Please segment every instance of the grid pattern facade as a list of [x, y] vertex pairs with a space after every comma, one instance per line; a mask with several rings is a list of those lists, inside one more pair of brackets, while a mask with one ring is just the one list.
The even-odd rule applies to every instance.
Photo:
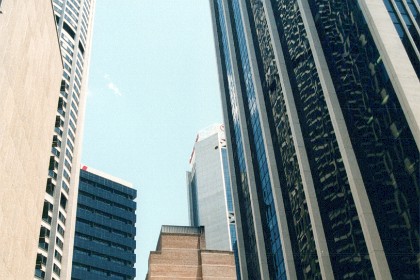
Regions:
[[93, 17], [95, 0], [52, 0], [55, 20], [57, 27], [64, 67], [61, 84], [58, 90], [60, 92], [58, 101], [48, 170], [46, 182], [46, 188], [39, 240], [39, 246], [35, 268], [35, 279], [68, 279], [71, 272], [71, 263], [75, 217], [75, 206], [79, 176], [81, 136], [83, 125], [85, 102], [87, 90], [88, 67], [90, 56], [90, 44], [92, 33]]
[[107, 279], [130, 280], [135, 278], [135, 256], [134, 252], [136, 245], [135, 238], [136, 230], [135, 226], [136, 218], [135, 212], [136, 208], [136, 203], [134, 200], [137, 194], [136, 190], [132, 188], [103, 177], [92, 172], [81, 170], [80, 175], [75, 234], [73, 260], [71, 280], [80, 280], [87, 279], [92, 280]]
[[[419, 277], [419, 178], [419, 146], [414, 135], [411, 109], [399, 103], [412, 93], [399, 90], [405, 75], [418, 76], [418, 5], [411, 1], [376, 1], [383, 8], [381, 18], [393, 23], [397, 30], [389, 30], [389, 36], [394, 36], [407, 56], [401, 56], [401, 63], [411, 64], [406, 73], [397, 73], [384, 58], [393, 55], [381, 46], [381, 39], [372, 30], [379, 24], [366, 16], [370, 10], [356, 1], [326, 0], [303, 1], [265, 0], [211, 0], [224, 116], [229, 131], [227, 140], [232, 148], [230, 160], [236, 180], [232, 188], [239, 195], [234, 207], [238, 210], [242, 233], [237, 236], [246, 244], [239, 251], [242, 274], [251, 279], [267, 278], [274, 279], [373, 279], [414, 279]], [[409, 86], [419, 88], [419, 80], [414, 78]], [[273, 246], [278, 235], [279, 246]], [[285, 223], [275, 223], [284, 218]]]

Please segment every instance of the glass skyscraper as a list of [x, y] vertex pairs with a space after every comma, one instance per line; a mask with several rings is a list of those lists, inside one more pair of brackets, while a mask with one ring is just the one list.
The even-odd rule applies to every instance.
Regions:
[[419, 22], [419, 4], [415, 1], [380, 0], [366, 1], [334, 0], [210, 0], [223, 109], [239, 248], [238, 255], [243, 279], [418, 279], [420, 260], [419, 210], [420, 192], [419, 182], [420, 112], [419, 54], [418, 50]]
[[237, 257], [237, 243], [235, 221], [235, 217], [233, 207], [231, 186], [229, 174], [225, 134], [223, 124], [215, 124], [199, 132], [196, 139], [190, 161], [191, 171], [187, 172], [187, 183], [189, 206], [190, 225], [195, 227], [204, 226], [205, 228], [206, 243], [207, 249], [216, 250], [224, 250], [233, 251]]
[[79, 173], [81, 146], [88, 75], [94, 11], [95, 7], [95, 0], [52, 0], [52, 6], [61, 48], [62, 61], [64, 67], [61, 84], [57, 90], [59, 97], [56, 104], [57, 108], [48, 169], [45, 178], [46, 185], [37, 256], [35, 263], [35, 279], [70, 279], [74, 231]]
[[136, 259], [134, 251], [136, 246], [135, 236], [136, 232], [135, 224], [136, 220], [136, 201], [137, 191], [129, 183], [83, 165], [80, 175], [74, 244], [73, 262], [71, 280], [82, 280], [86, 279], [93, 280], [107, 279], [128, 280], [134, 279], [136, 274], [134, 266]]

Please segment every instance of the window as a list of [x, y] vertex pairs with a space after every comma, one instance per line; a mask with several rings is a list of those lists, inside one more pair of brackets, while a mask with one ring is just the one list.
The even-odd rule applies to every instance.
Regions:
[[72, 161], [73, 158], [72, 155], [68, 149], [66, 149], [66, 154], [70, 161]]
[[80, 264], [73, 264], [73, 268], [79, 269], [84, 271], [88, 271], [88, 266], [87, 266]]
[[66, 210], [67, 200], [67, 199], [62, 193], [61, 195], [60, 202], [60, 206], [65, 210]]
[[[35, 277], [36, 277], [40, 279], [44, 279], [45, 275], [45, 272], [40, 269], [41, 268], [36, 268], [35, 271]], [[1, 9], [0, 12], [1, 14]]]
[[64, 237], [65, 231], [64, 230], [61, 226], [61, 225], [58, 224], [57, 226], [57, 230], [61, 235], [62, 236]]
[[108, 276], [107, 272], [101, 269], [97, 269], [97, 268], [92, 267], [91, 266], [90, 271], [95, 274], [104, 276]]
[[37, 254], [36, 263], [36, 268], [41, 268], [41, 267], [46, 265], [47, 259], [48, 258], [43, 255], [39, 253]]
[[62, 221], [65, 225], [66, 220], [65, 216], [61, 213], [61, 210], [59, 213], [59, 217], [60, 221]]
[[67, 160], [66, 158], [65, 161], [65, 165], [70, 172], [71, 172], [71, 165]]
[[63, 245], [64, 245], [62, 240], [58, 237], [56, 237], [56, 242], [57, 246], [61, 249], [63, 249]]
[[64, 30], [74, 39], [75, 37], [75, 33], [71, 27], [65, 22], [64, 21], [63, 26]]
[[70, 176], [66, 170], [64, 170], [63, 172], [63, 176], [70, 184]]
[[53, 205], [47, 201], [45, 199], [42, 215], [42, 219], [49, 224], [51, 224], [51, 220], [52, 220], [51, 216], [49, 216], [49, 211], [52, 211], [53, 207]]
[[69, 188], [67, 184], [63, 181], [62, 182], [62, 187], [64, 191], [68, 194], [69, 192]]
[[49, 195], [53, 196], [54, 194], [55, 187], [54, 183], [53, 183], [51, 178], [48, 178], [47, 181], [46, 187], [46, 191]]
[[56, 259], [61, 263], [62, 257], [62, 256], [56, 249], [54, 254], [55, 258]]
[[61, 270], [55, 263], [53, 267], [53, 272], [59, 276], [60, 276]]
[[[60, 147], [61, 145], [61, 141], [59, 140], [57, 135], [54, 135], [53, 138], [52, 147]], [[62, 100], [61, 96], [60, 99]]]

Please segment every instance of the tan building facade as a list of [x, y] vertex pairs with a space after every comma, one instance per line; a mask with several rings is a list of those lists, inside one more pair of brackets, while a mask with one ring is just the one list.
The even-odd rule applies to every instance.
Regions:
[[204, 227], [165, 226], [162, 227], [156, 251], [150, 252], [148, 274], [145, 280], [176, 279], [236, 279], [236, 270], [233, 252], [228, 251], [206, 250]]
[[45, 174], [48, 166], [57, 101], [63, 67], [53, 15], [51, 0], [5, 0], [1, 1], [0, 25], [0, 234], [7, 239], [0, 251], [0, 279], [32, 279], [38, 241], [39, 230], [45, 190]]

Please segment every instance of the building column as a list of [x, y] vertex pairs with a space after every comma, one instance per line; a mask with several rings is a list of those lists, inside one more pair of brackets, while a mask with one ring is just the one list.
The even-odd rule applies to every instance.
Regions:
[[334, 130], [339, 148], [341, 154], [348, 178], [350, 187], [357, 211], [363, 232], [375, 276], [378, 279], [392, 279], [379, 234], [372, 211], [370, 203], [353, 148], [344, 118], [327, 64], [312, 15], [307, 1], [297, 0], [302, 17], [308, 36], [308, 38], [320, 80], [328, 110]]
[[265, 242], [261, 220], [261, 216], [257, 192], [251, 151], [250, 146], [249, 132], [247, 126], [247, 122], [245, 114], [245, 107], [242, 93], [244, 89], [241, 88], [240, 80], [238, 70], [238, 63], [236, 59], [236, 50], [233, 37], [233, 27], [228, 4], [230, 0], [223, 0], [224, 13], [225, 21], [226, 21], [227, 35], [231, 61], [233, 77], [237, 98], [239, 113], [239, 119], [242, 138], [244, 156], [247, 173], [247, 177], [251, 204], [257, 250], [261, 279], [270, 279], [267, 261], [267, 257], [265, 247]]
[[284, 95], [285, 104], [287, 109], [294, 144], [301, 174], [302, 182], [310, 216], [320, 268], [323, 279], [334, 279], [334, 276], [327, 244], [319, 209], [314, 185], [301, 129], [295, 104], [291, 85], [288, 76], [287, 69], [277, 29], [274, 15], [272, 5], [270, 0], [262, 0], [264, 5], [265, 12], [274, 50], [282, 88]]
[[[229, 87], [224, 82], [222, 67], [221, 48], [222, 42], [219, 42], [219, 33], [216, 22], [216, 17], [218, 16], [215, 12], [215, 5], [214, 0], [209, 0], [212, 17], [212, 26], [215, 43], [216, 62], [218, 70], [218, 77], [221, 95], [221, 101], [223, 113], [225, 130], [227, 142], [227, 149], [230, 151], [234, 151], [230, 139], [232, 139], [231, 133], [231, 129], [228, 117], [228, 111], [225, 93], [229, 92]], [[233, 156], [231, 152], [228, 152], [228, 161], [232, 192], [233, 203], [236, 220], [236, 229], [238, 254], [239, 264], [240, 272], [242, 279], [248, 279], [248, 271], [247, 266], [243, 232], [242, 228], [241, 213], [238, 201], [239, 200], [238, 195], [236, 178], [235, 173], [235, 166]]]
[[241, 14], [247, 47], [250, 65], [259, 115], [264, 144], [272, 189], [281, 242], [287, 279], [297, 279], [296, 270], [293, 253], [286, 216], [283, 197], [280, 186], [280, 181], [278, 173], [278, 169], [274, 151], [273, 143], [266, 108], [260, 74], [258, 70], [258, 65], [255, 50], [256, 46], [254, 46], [249, 19], [249, 17], [245, 0], [240, 0], [239, 2], [241, 10]]
[[359, 5], [364, 15], [370, 31], [380, 54], [405, 116], [408, 124], [412, 132], [418, 148], [420, 149], [420, 83], [406, 52], [400, 50], [404, 50], [401, 40], [398, 35], [382, 0], [359, 0]]

